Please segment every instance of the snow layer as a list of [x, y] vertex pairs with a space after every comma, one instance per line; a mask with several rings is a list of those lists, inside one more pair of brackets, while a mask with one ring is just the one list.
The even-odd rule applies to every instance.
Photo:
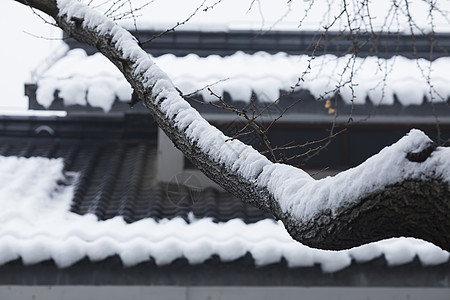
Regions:
[[[224, 57], [213, 55], [202, 57], [192, 54], [182, 57], [177, 57], [171, 54], [164, 55], [153, 59], [158, 66], [165, 70], [176, 86], [186, 94], [191, 93], [214, 83], [211, 89], [220, 96], [225, 92], [229, 93], [233, 100], [250, 101], [253, 92], [261, 102], [271, 102], [278, 98], [281, 91], [289, 91], [311, 62], [311, 70], [304, 76], [301, 84], [297, 89], [309, 90], [314, 97], [331, 96], [335, 86], [348, 81], [350, 77], [350, 68], [341, 78], [342, 72], [351, 59], [349, 56], [339, 58], [333, 55], [320, 56], [313, 59], [305, 55], [288, 55], [282, 52], [274, 55], [263, 52], [252, 54], [238, 52], [233, 55]], [[37, 101], [47, 108], [53, 100], [53, 92], [58, 89], [67, 106], [73, 104], [98, 106], [108, 111], [116, 97], [123, 101], [130, 101], [131, 89], [121, 73], [101, 54], [87, 56], [84, 50], [76, 49], [71, 51], [48, 70], [40, 75], [38, 82]], [[390, 59], [378, 59], [373, 56], [365, 59], [356, 57], [352, 87], [348, 83], [340, 89], [340, 93], [346, 103], [364, 104], [367, 96], [375, 104], [393, 105], [395, 94], [402, 105], [421, 105], [426, 97], [430, 98], [427, 82], [422, 75], [422, 70], [428, 71], [430, 63], [424, 59], [413, 60], [402, 57], [394, 57]], [[450, 95], [450, 79], [445, 73], [450, 67], [450, 57], [436, 59], [433, 63], [431, 75], [434, 89], [433, 94], [434, 100], [447, 99]], [[204, 88], [200, 93], [206, 102], [219, 100]]]
[[365, 262], [384, 255], [389, 265], [397, 265], [410, 262], [417, 256], [424, 265], [434, 265], [447, 262], [450, 254], [431, 244], [420, 240], [407, 238], [391, 239], [344, 251], [323, 251], [309, 248], [293, 240], [286, 231], [282, 223], [267, 219], [253, 224], [245, 224], [241, 219], [234, 219], [224, 223], [215, 223], [210, 219], [196, 219], [191, 216], [189, 223], [180, 218], [158, 221], [147, 219], [128, 224], [121, 217], [100, 221], [93, 215], [80, 216], [69, 211], [73, 190], [72, 186], [62, 188], [56, 183], [64, 177], [62, 159], [4, 157], [0, 156], [0, 265], [19, 258], [27, 265], [51, 259], [61, 268], [67, 267], [86, 257], [95, 262], [117, 254], [125, 266], [131, 266], [152, 259], [159, 265], [169, 264], [179, 258], [185, 258], [192, 264], [199, 264], [216, 254], [224, 262], [233, 261], [250, 252], [258, 266], [279, 262], [284, 257], [290, 267], [306, 267], [318, 264], [326, 272], [334, 272], [349, 266], [352, 261]]
[[427, 173], [450, 183], [450, 148], [439, 148], [423, 163], [410, 162], [406, 157], [408, 152], [418, 153], [432, 142], [422, 131], [412, 130], [407, 135], [394, 144], [381, 150], [377, 155], [373, 156], [359, 166], [340, 173], [333, 177], [329, 177], [319, 180], [314, 180], [301, 170], [291, 166], [276, 164], [266, 166], [258, 179], [258, 184], [271, 190], [280, 204], [283, 211], [288, 212], [301, 219], [306, 220], [324, 209], [331, 209], [333, 213], [342, 205], [356, 201], [361, 196], [378, 190], [390, 184], [400, 182], [404, 179], [426, 179]]
[[79, 104], [84, 106], [88, 104], [94, 107], [100, 107], [105, 111], [109, 111], [116, 98], [123, 101], [129, 101], [132, 92], [131, 88], [123, 76], [112, 63], [106, 60], [99, 60], [100, 54], [93, 56], [87, 56], [84, 50], [76, 49], [68, 52], [66, 56], [59, 61], [46, 71], [44, 76], [40, 76], [38, 83], [39, 87], [36, 94], [38, 102], [45, 107], [49, 107], [54, 99], [54, 94], [55, 90], [59, 90], [59, 95], [67, 106]]
[[62, 159], [49, 159], [37, 157], [30, 158], [18, 157], [8, 157], [0, 156], [0, 200], [1, 207], [0, 224], [4, 224], [14, 218], [30, 220], [30, 221], [44, 219], [51, 217], [51, 213], [57, 213], [68, 210], [71, 198], [71, 191], [58, 186], [57, 182], [64, 179], [63, 169], [64, 165]]

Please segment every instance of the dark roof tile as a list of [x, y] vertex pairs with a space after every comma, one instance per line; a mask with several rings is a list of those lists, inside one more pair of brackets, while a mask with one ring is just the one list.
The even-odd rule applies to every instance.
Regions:
[[180, 217], [188, 221], [191, 211], [196, 218], [211, 218], [217, 222], [224, 222], [234, 218], [239, 218], [248, 223], [255, 222], [265, 218], [273, 218], [269, 214], [248, 205], [227, 193], [210, 188], [196, 191], [194, 196], [190, 190], [185, 189], [177, 190], [177, 194], [168, 197], [168, 185], [156, 181], [156, 167], [157, 152], [155, 142], [146, 140], [112, 140], [33, 138], [7, 138], [4, 142], [0, 136], [0, 155], [11, 156], [42, 156], [52, 158], [60, 157], [64, 159], [66, 171], [79, 173], [74, 183], [75, 187], [71, 210], [78, 214], [94, 214], [101, 220], [122, 216], [126, 222], [133, 222], [146, 218], [162, 219]]

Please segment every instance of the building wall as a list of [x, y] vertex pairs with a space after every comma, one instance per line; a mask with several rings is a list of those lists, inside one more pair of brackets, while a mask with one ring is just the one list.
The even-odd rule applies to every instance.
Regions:
[[287, 300], [291, 299], [302, 300], [338, 300], [342, 299], [349, 300], [365, 299], [376, 300], [420, 300], [424, 299], [433, 300], [448, 300], [450, 296], [450, 288], [381, 288], [327, 287], [316, 288], [300, 287], [192, 287], [182, 286], [178, 287], [168, 286], [0, 286], [0, 300], [22, 300], [29, 299], [38, 300], [42, 299], [49, 300], [120, 300], [124, 299], [135, 300], [178, 300], [222, 300], [243, 299], [247, 300], [280, 299]]

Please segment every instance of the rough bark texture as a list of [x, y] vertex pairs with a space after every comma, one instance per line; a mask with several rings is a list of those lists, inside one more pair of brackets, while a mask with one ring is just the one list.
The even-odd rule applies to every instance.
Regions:
[[[389, 237], [411, 236], [429, 241], [448, 250], [450, 246], [450, 236], [448, 216], [450, 209], [450, 194], [448, 185], [430, 178], [425, 180], [407, 180], [387, 187], [383, 189], [364, 196], [357, 202], [340, 208], [336, 216], [332, 216], [330, 212], [325, 212], [302, 226], [297, 228], [294, 234], [303, 237], [305, 243], [313, 247], [319, 247], [325, 243], [329, 249], [336, 250], [342, 249], [343, 244], [352, 243], [356, 240], [363, 244]], [[436, 199], [447, 199], [447, 201], [436, 201]]]
[[[189, 140], [184, 131], [177, 128], [172, 121], [160, 110], [160, 104], [164, 99], [155, 104], [156, 95], [154, 95], [152, 89], [144, 86], [142, 78], [134, 74], [133, 63], [115, 48], [110, 35], [100, 35], [94, 30], [82, 26], [83, 19], [74, 19], [67, 21], [65, 16], [58, 17], [55, 0], [36, 0], [32, 1], [16, 0], [40, 9], [54, 17], [58, 25], [70, 36], [94, 46], [117, 66], [131, 84], [135, 92], [150, 110], [159, 126], [182, 152], [210, 178], [231, 193], [247, 202], [273, 214], [282, 221], [293, 238], [309, 246], [320, 248], [337, 250], [356, 246], [385, 238], [401, 236], [412, 236], [430, 241], [446, 250], [450, 250], [450, 193], [448, 184], [433, 178], [425, 178], [421, 180], [408, 179], [367, 195], [362, 195], [359, 201], [343, 206], [333, 215], [330, 210], [322, 211], [310, 220], [299, 220], [283, 212], [271, 193], [265, 188], [258, 187], [254, 183], [231, 171], [205, 153], [194, 143]], [[428, 147], [424, 153], [413, 154], [409, 159], [418, 163], [425, 161], [434, 150]]]

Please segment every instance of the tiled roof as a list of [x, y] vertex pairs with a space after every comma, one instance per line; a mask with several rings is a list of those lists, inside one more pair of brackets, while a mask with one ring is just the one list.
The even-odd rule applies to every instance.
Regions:
[[188, 189], [179, 189], [176, 194], [168, 196], [168, 184], [156, 182], [156, 145], [140, 141], [135, 142], [94, 143], [81, 148], [76, 159], [83, 160], [83, 166], [80, 170], [74, 169], [82, 174], [77, 184], [72, 207], [72, 211], [81, 214], [92, 213], [102, 220], [108, 219], [117, 216], [123, 216], [126, 222], [133, 222], [145, 218], [152, 218], [157, 220], [181, 217], [188, 221], [188, 213], [192, 211], [197, 218], [211, 217], [216, 221], [224, 222], [234, 218], [240, 218], [249, 222], [254, 222], [270, 216], [261, 211], [244, 203], [238, 199], [226, 193], [217, 191], [211, 188], [196, 192], [196, 196], [194, 200]]
[[[252, 53], [263, 51], [270, 53], [284, 52], [290, 54], [310, 54], [318, 42], [318, 46], [315, 55], [329, 54], [344, 55], [350, 53], [353, 46], [353, 41], [351, 37], [341, 32], [328, 31], [323, 38], [320, 32], [310, 31], [270, 31], [262, 32], [258, 30], [206, 31], [179, 30], [170, 32], [143, 45], [144, 49], [155, 56], [171, 53], [178, 56], [182, 56], [192, 53], [202, 56], [207, 56], [213, 54], [224, 56], [233, 54], [237, 51]], [[372, 40], [369, 33], [361, 32], [358, 36], [359, 47], [357, 55], [363, 57], [377, 54], [383, 57], [391, 57], [395, 55], [400, 55], [411, 58], [419, 57], [428, 59], [430, 55], [432, 37], [427, 35], [418, 35], [414, 36], [415, 44], [415, 50], [411, 47], [412, 37], [406, 34], [388, 33], [377, 33]], [[433, 47], [433, 59], [448, 55], [447, 49], [450, 43], [450, 38], [448, 34], [437, 33], [433, 38], [439, 41], [439, 47]], [[81, 43], [72, 38], [64, 41], [72, 48], [84, 48], [90, 55], [98, 51], [94, 48]], [[148, 40], [162, 31], [150, 30], [139, 30], [140, 41]]]
[[[197, 93], [195, 98], [202, 99], [205, 103], [214, 102], [218, 103], [217, 95], [234, 105], [240, 102], [247, 106], [251, 105], [252, 98], [259, 107], [264, 107], [279, 98], [271, 108], [276, 108], [281, 112], [288, 108], [286, 115], [297, 113], [327, 116], [336, 110], [340, 116], [352, 115], [355, 121], [366, 118], [367, 114], [409, 116], [414, 115], [433, 116], [433, 111], [439, 112], [439, 116], [448, 116], [447, 101], [450, 94], [447, 88], [450, 82], [445, 73], [450, 65], [449, 57], [443, 57], [433, 62], [431, 80], [433, 87], [433, 104], [430, 103], [430, 92], [429, 85], [423, 77], [423, 71], [428, 69], [431, 63], [424, 60], [415, 60], [397, 56], [387, 60], [374, 57], [361, 58], [348, 56], [340, 57], [329, 55], [312, 58], [305, 55], [271, 54], [260, 52], [251, 55], [241, 52], [225, 57], [214, 56], [200, 57], [193, 54], [183, 57], [179, 57], [169, 54], [154, 58], [155, 63], [165, 71], [177, 87], [185, 94]], [[30, 98], [30, 106], [34, 109], [66, 109], [75, 111], [85, 107], [89, 110], [95, 109], [106, 112], [122, 109], [131, 98], [132, 90], [121, 73], [100, 53], [88, 56], [84, 50], [76, 49], [68, 52], [38, 76], [35, 86], [28, 86], [27, 94]], [[356, 72], [349, 72], [345, 66], [351, 63]], [[93, 64], [97, 68], [88, 68]]]
[[156, 182], [156, 145], [154, 141], [136, 140], [114, 140], [106, 141], [89, 139], [85, 140], [70, 140], [46, 138], [35, 138], [27, 140], [20, 138], [0, 138], [0, 155], [7, 156], [21, 156], [28, 157], [35, 156], [64, 159], [66, 171], [80, 173], [75, 183], [75, 191], [71, 211], [80, 214], [93, 213], [101, 220], [105, 220], [118, 216], [122, 216], [126, 222], [133, 222], [145, 218], [152, 218], [157, 220], [181, 217], [188, 221], [188, 213], [192, 211], [197, 219], [207, 217], [220, 222], [224, 222], [234, 218], [239, 218], [249, 222], [254, 222], [271, 216], [254, 207], [248, 205], [226, 193], [209, 188], [201, 191], [197, 191], [195, 199], [190, 199], [189, 190], [179, 190], [178, 194], [167, 198], [168, 184]]
[[[130, 120], [109, 118], [84, 118], [0, 120], [0, 157], [6, 156], [62, 158], [66, 178], [58, 182], [59, 187], [66, 185], [73, 194], [60, 194], [71, 204], [69, 213], [65, 207], [39, 209], [39, 202], [26, 184], [35, 185], [38, 176], [47, 173], [34, 164], [34, 171], [23, 176], [16, 172], [12, 179], [17, 182], [15, 188], [34, 204], [23, 213], [13, 202], [10, 212], [0, 211], [0, 277], [14, 269], [13, 278], [24, 278], [23, 281], [0, 280], [0, 283], [37, 282], [41, 284], [80, 284], [80, 273], [96, 282], [124, 284], [123, 277], [107, 275], [112, 269], [121, 272], [123, 265], [130, 267], [126, 273], [139, 282], [148, 282], [138, 275], [146, 268], [151, 268], [151, 272], [160, 270], [168, 276], [160, 280], [148, 279], [150, 283], [171, 284], [175, 277], [178, 282], [192, 283], [183, 274], [205, 269], [224, 270], [224, 275], [206, 279], [199, 275], [199, 281], [208, 284], [236, 283], [241, 268], [260, 274], [250, 284], [269, 282], [277, 285], [290, 283], [303, 284], [308, 280], [263, 280], [263, 276], [296, 276], [301, 269], [313, 274], [315, 282], [331, 282], [331, 277], [320, 272], [336, 273], [343, 271], [342, 283], [351, 284], [354, 277], [345, 268], [356, 268], [361, 279], [368, 274], [363, 268], [374, 269], [377, 275], [399, 264], [416, 273], [418, 285], [449, 285], [422, 280], [430, 272], [437, 278], [444, 278], [448, 272], [448, 253], [426, 242], [412, 239], [388, 240], [344, 251], [334, 252], [312, 249], [293, 241], [281, 223], [273, 221], [271, 216], [242, 202], [226, 193], [210, 188], [202, 190], [178, 189], [179, 195], [168, 197], [169, 186], [156, 180], [155, 123], [142, 124], [138, 115]], [[47, 280], [38, 277], [47, 272], [56, 278]], [[385, 282], [378, 276], [369, 283]], [[417, 261], [430, 267], [421, 269]], [[267, 272], [255, 270], [263, 265]], [[11, 167], [19, 168], [18, 159]], [[71, 267], [66, 271], [58, 270], [55, 265], [59, 268]], [[393, 274], [404, 267], [394, 267]], [[60, 275], [69, 277], [62, 281], [58, 279]], [[94, 279], [99, 273], [102, 279]], [[363, 280], [356, 285], [365, 285]]]

